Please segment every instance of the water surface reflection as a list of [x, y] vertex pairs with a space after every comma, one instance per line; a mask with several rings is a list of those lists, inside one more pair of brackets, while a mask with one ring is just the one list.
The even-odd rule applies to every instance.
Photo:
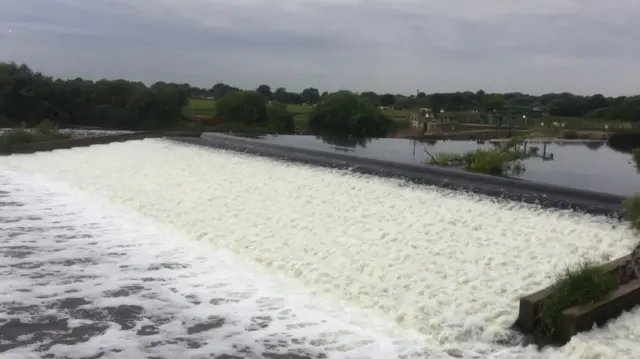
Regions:
[[[631, 161], [631, 156], [612, 149], [603, 141], [581, 141], [577, 140], [545, 143], [538, 141], [531, 141], [527, 143], [528, 148], [537, 147], [539, 156], [525, 160], [526, 171], [516, 177], [522, 179], [595, 191], [624, 195], [628, 195], [640, 192], [640, 175]], [[424, 164], [428, 159], [425, 149], [432, 154], [441, 152], [460, 153], [480, 148], [493, 149], [496, 143], [489, 142], [479, 143], [472, 141], [440, 140], [417, 140], [388, 138], [372, 139], [344, 139], [309, 136], [282, 135], [278, 136], [262, 136], [259, 141], [295, 147], [331, 152], [347, 152], [355, 156], [414, 164]], [[543, 153], [547, 158], [551, 153], [554, 160], [542, 160]]]

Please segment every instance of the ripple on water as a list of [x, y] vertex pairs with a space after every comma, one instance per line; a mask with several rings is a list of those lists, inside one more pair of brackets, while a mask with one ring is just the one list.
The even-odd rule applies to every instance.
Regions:
[[[507, 329], [515, 320], [519, 297], [550, 284], [554, 271], [587, 255], [606, 260], [626, 254], [635, 242], [629, 231], [602, 218], [540, 208], [421, 186], [400, 186], [398, 181], [376, 178], [305, 166], [160, 140], [144, 140], [25, 156], [6, 157], [0, 162], [10, 168], [56, 178], [179, 229], [189, 235], [253, 260], [274, 271], [296, 277], [318, 293], [327, 293], [392, 320], [404, 327], [422, 332], [428, 349], [438, 352], [472, 349], [480, 353], [493, 352], [511, 338]], [[618, 345], [626, 336], [640, 342], [640, 334], [618, 324], [627, 320], [638, 323], [638, 315], [628, 315], [604, 331], [618, 340], [615, 345], [608, 345], [589, 335], [578, 336], [562, 351], [546, 351], [543, 356], [575, 354], [593, 355], [613, 352], [623, 356], [629, 350]]]

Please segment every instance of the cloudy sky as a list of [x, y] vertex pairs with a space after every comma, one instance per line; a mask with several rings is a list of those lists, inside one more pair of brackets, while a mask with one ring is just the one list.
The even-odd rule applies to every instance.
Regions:
[[640, 93], [640, 27], [636, 25], [640, 12], [640, 0], [240, 0], [0, 0], [0, 61], [25, 62], [35, 69], [57, 77], [122, 78], [152, 82], [159, 80], [182, 82], [209, 87], [218, 81], [252, 89], [263, 83], [296, 91], [311, 86], [324, 90], [344, 89], [412, 93], [419, 89], [426, 92], [482, 89], [492, 91], [605, 93], [611, 95]]

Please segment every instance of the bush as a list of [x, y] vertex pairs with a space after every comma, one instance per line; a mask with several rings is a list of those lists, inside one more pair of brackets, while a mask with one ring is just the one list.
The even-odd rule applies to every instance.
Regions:
[[363, 100], [353, 93], [346, 91], [340, 91], [331, 95], [322, 103], [316, 106], [309, 114], [309, 128], [316, 136], [349, 137], [363, 138], [368, 137], [383, 137], [389, 132], [392, 127], [392, 120], [386, 116], [376, 107]]
[[634, 148], [632, 151], [632, 155], [634, 162], [635, 166], [640, 169], [640, 147], [638, 148]]
[[623, 203], [623, 208], [625, 217], [630, 223], [631, 228], [635, 230], [640, 230], [640, 195], [635, 195], [627, 198]]
[[489, 149], [491, 150], [478, 149], [461, 155], [448, 153], [439, 153], [431, 159], [430, 164], [461, 166], [470, 171], [481, 173], [497, 175], [516, 174], [525, 171], [525, 167], [521, 160], [528, 156], [522, 151], [505, 150], [501, 149]]
[[560, 138], [565, 139], [578, 139], [579, 137], [577, 131], [573, 130], [565, 130], [561, 132]]
[[3, 151], [10, 151], [11, 147], [18, 145], [37, 142], [51, 141], [65, 139], [66, 139], [72, 136], [69, 134], [61, 133], [58, 128], [57, 124], [45, 118], [35, 129], [29, 131], [23, 123], [20, 127], [12, 129], [0, 135], [0, 149]]
[[272, 101], [267, 107], [267, 111], [269, 118], [269, 124], [268, 126], [272, 132], [283, 134], [293, 134], [295, 130], [295, 125], [294, 116], [288, 111], [287, 106], [281, 103], [276, 101]]
[[539, 318], [541, 322], [542, 334], [549, 337], [553, 336], [556, 330], [561, 313], [570, 307], [585, 305], [603, 298], [607, 294], [619, 286], [619, 279], [606, 272], [592, 261], [585, 260], [573, 267], [569, 267], [559, 274], [551, 294], [541, 302]]
[[612, 149], [623, 152], [627, 153], [631, 152], [635, 148], [640, 147], [640, 132], [636, 131], [626, 131], [622, 132], [618, 132], [614, 133], [610, 136], [608, 140], [608, 144]]
[[267, 126], [269, 119], [266, 99], [258, 93], [247, 91], [248, 92], [233, 92], [226, 95], [216, 102], [216, 118], [222, 123], [231, 123], [240, 124], [249, 127], [256, 126], [258, 127]]

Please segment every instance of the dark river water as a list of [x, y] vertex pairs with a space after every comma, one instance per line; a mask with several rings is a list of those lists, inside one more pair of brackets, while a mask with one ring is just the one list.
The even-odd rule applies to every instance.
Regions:
[[[553, 154], [553, 160], [544, 160], [538, 156], [525, 160], [526, 171], [517, 177], [522, 179], [588, 190], [624, 195], [629, 195], [640, 192], [640, 174], [631, 162], [631, 155], [619, 152], [610, 148], [604, 141], [573, 141], [561, 143], [547, 143], [546, 148], [546, 155]], [[358, 156], [414, 164], [424, 164], [429, 158], [425, 150], [434, 155], [439, 152], [460, 153], [478, 148], [493, 148], [491, 143], [478, 144], [474, 141], [455, 141], [451, 140], [424, 142], [414, 140], [386, 138], [355, 141], [317, 138], [313, 136], [279, 135], [281, 136], [264, 136], [255, 140], [301, 148], [312, 149], [330, 152], [340, 152]], [[545, 144], [534, 142], [527, 145], [539, 147], [539, 154], [542, 155]]]

